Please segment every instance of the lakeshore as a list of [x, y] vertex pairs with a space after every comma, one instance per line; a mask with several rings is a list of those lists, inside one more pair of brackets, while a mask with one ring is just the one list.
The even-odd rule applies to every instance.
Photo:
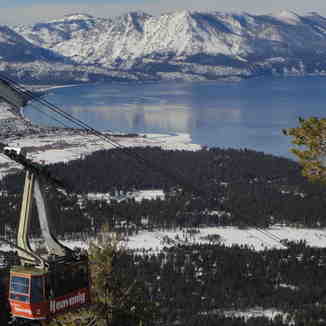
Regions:
[[[50, 127], [46, 127], [33, 124], [30, 120], [26, 119], [20, 110], [13, 109], [6, 104], [1, 103], [0, 108], [0, 141], [12, 147], [26, 148], [28, 153], [29, 158], [39, 163], [46, 164], [61, 162], [66, 162], [71, 160], [78, 159], [95, 151], [113, 148], [113, 145], [106, 141], [83, 130], [68, 128]], [[167, 150], [199, 150], [201, 146], [193, 143], [189, 134], [184, 133], [166, 134], [137, 134], [130, 136], [121, 133], [115, 134], [107, 132], [102, 132], [114, 142], [123, 147], [142, 147], [147, 146], [156, 147], [160, 147]], [[19, 165], [11, 161], [2, 155], [0, 158], [0, 177], [9, 173], [13, 173], [21, 169]]]

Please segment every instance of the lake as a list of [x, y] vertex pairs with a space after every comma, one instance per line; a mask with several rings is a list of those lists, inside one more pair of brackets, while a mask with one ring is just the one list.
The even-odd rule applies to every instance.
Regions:
[[[325, 116], [326, 92], [326, 77], [295, 77], [279, 78], [266, 77], [248, 79], [237, 83], [221, 82], [174, 82], [118, 84], [96, 84], [52, 89], [47, 95], [46, 99], [99, 130], [111, 130], [116, 132], [155, 133], [189, 133], [195, 143], [212, 147], [233, 148], [247, 148], [283, 156], [291, 157], [289, 151], [290, 139], [282, 134], [282, 129], [297, 126], [299, 117], [305, 117], [314, 116], [321, 117]], [[34, 109], [36, 105], [32, 104], [25, 109], [25, 115], [34, 122], [45, 125], [59, 125], [47, 116]]]

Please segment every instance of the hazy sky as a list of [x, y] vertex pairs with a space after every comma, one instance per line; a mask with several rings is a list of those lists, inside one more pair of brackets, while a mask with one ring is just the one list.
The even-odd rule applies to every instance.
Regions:
[[30, 23], [52, 19], [59, 18], [67, 14], [78, 12], [91, 14], [96, 17], [112, 17], [129, 11], [140, 10], [156, 15], [165, 12], [182, 9], [210, 10], [223, 11], [246, 11], [250, 13], [268, 13], [280, 11], [281, 9], [291, 10], [299, 14], [315, 11], [326, 17], [326, 0], [312, 0], [308, 1], [304, 0], [114, 0], [36, 0], [0, 0], [0, 24], [13, 24]]

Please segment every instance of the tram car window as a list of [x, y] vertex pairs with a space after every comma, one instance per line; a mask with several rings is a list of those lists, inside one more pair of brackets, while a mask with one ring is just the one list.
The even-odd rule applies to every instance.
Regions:
[[16, 300], [18, 301], [25, 302], [29, 301], [29, 299], [30, 279], [27, 277], [17, 276], [13, 276], [11, 277], [10, 286], [10, 299]]

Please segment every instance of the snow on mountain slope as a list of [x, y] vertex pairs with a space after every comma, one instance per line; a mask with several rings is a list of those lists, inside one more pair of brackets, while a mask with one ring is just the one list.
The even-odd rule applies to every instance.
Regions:
[[151, 18], [145, 23], [143, 51], [136, 54], [144, 56], [156, 52], [173, 52], [177, 57], [182, 56], [193, 55], [199, 53], [233, 55], [233, 45], [237, 45], [241, 41], [240, 37], [231, 31], [227, 26], [215, 19], [213, 15], [196, 13], [192, 13], [188, 11], [183, 11], [168, 15], [164, 15], [158, 18]]
[[133, 12], [110, 20], [94, 19], [87, 16], [83, 19], [67, 19], [26, 27], [16, 27], [15, 30], [34, 43], [50, 48], [65, 56], [72, 58], [79, 63], [94, 63], [109, 66], [122, 60], [130, 60], [156, 54], [172, 54], [177, 57], [199, 53], [233, 55], [234, 50], [239, 53], [238, 49], [242, 39], [236, 33], [232, 33], [227, 26], [217, 20], [214, 14], [208, 14], [192, 13], [188, 11], [182, 11], [155, 17], [139, 12]]
[[65, 16], [61, 19], [50, 21], [51, 22], [38, 23], [34, 25], [26, 26], [22, 25], [13, 27], [15, 31], [23, 36], [27, 40], [39, 46], [42, 46], [48, 48], [53, 48], [57, 44], [68, 40], [72, 38], [78, 38], [82, 36], [82, 34], [93, 28], [101, 19], [96, 19], [89, 15], [81, 14], [73, 14]]
[[127, 60], [133, 57], [133, 52], [137, 52], [142, 43], [143, 31], [143, 23], [147, 16], [147, 14], [131, 13], [126, 15], [118, 17], [113, 21], [110, 20], [97, 22], [96, 27], [80, 35], [80, 37], [70, 39], [55, 46], [54, 49], [58, 52], [68, 57], [72, 58], [79, 63], [88, 64], [98, 64], [104, 66], [114, 66], [115, 60], [119, 58], [122, 59]]
[[142, 12], [133, 12], [111, 19], [96, 18], [83, 14], [73, 14], [57, 20], [28, 26], [16, 26], [15, 31], [34, 44], [50, 49], [80, 65], [93, 65], [107, 69], [133, 70], [161, 78], [183, 78], [191, 75], [195, 78], [216, 78], [222, 76], [241, 76], [253, 74], [281, 74], [326, 73], [326, 19], [314, 12], [301, 17], [292, 11], [283, 11], [268, 15], [254, 15], [246, 13], [201, 12], [182, 10], [155, 17]]
[[[58, 42], [59, 36], [69, 38], [71, 35], [85, 32], [85, 26], [91, 25], [92, 18], [86, 16], [74, 15], [52, 23], [58, 29], [49, 29], [46, 27], [38, 25], [33, 27], [34, 31], [42, 31], [38, 34], [39, 40], [35, 42], [36, 36], [27, 34], [22, 36], [9, 27], [0, 25], [0, 68], [1, 72], [6, 74], [21, 82], [32, 83], [39, 82], [43, 83], [56, 84], [76, 82], [117, 81], [126, 81], [144, 79], [152, 80], [154, 78], [141, 72], [135, 73], [116, 70], [107, 70], [100, 66], [88, 66], [78, 65], [69, 58], [58, 52], [53, 51], [49, 48], [39, 46], [41, 38], [47, 39], [49, 44]], [[75, 23], [77, 17], [81, 25], [80, 29]], [[24, 28], [21, 26], [14, 28], [18, 31]], [[25, 38], [30, 36], [32, 43]], [[48, 38], [49, 34], [52, 37]]]
[[[75, 14], [62, 19], [46, 23], [41, 23], [27, 27], [21, 26], [14, 29], [36, 44], [52, 48], [66, 56], [75, 58], [79, 62], [91, 62], [104, 63], [104, 56], [111, 62], [118, 58], [124, 59], [144, 57], [153, 53], [171, 53], [176, 56], [193, 55], [197, 53], [233, 55], [242, 55], [255, 49], [255, 45], [260, 38], [272, 41], [290, 41], [289, 46], [303, 34], [310, 33], [313, 38], [319, 33], [309, 25], [305, 23], [304, 18], [292, 12], [284, 11], [275, 14], [257, 16], [246, 13], [197, 12], [184, 10], [162, 15], [158, 17], [154, 17], [141, 12], [134, 12], [112, 19], [104, 19], [94, 18], [88, 15]], [[319, 24], [318, 19], [314, 19], [314, 24]], [[301, 33], [295, 33], [301, 29]], [[251, 41], [253, 37], [256, 42]]]
[[15, 62], [19, 61], [21, 62], [25, 62], [37, 60], [54, 61], [58, 61], [61, 56], [49, 50], [35, 45], [29, 42], [20, 35], [13, 30], [6, 26], [1, 25], [0, 28], [0, 57], [1, 61]]
[[284, 10], [283, 10], [279, 12], [271, 15], [273, 17], [284, 23], [292, 25], [296, 25], [302, 22], [299, 16], [295, 13], [290, 11]]

